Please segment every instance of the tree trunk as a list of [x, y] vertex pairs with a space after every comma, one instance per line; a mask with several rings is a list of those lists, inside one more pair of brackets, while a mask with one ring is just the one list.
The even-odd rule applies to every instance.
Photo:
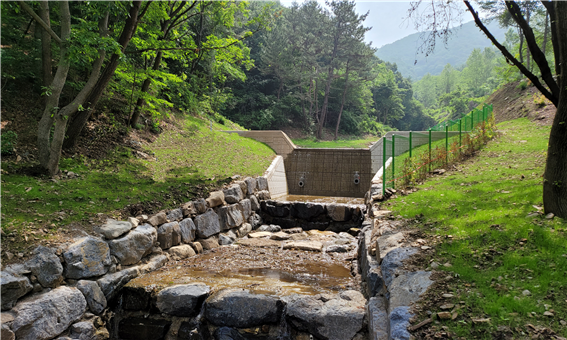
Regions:
[[336, 141], [338, 138], [338, 132], [340, 124], [340, 122], [344, 106], [344, 104], [348, 87], [349, 69], [349, 64], [350, 60], [347, 60], [346, 68], [345, 83], [345, 87], [342, 95], [342, 99], [338, 117], [335, 132], [334, 140]]
[[[334, 66], [330, 65], [328, 71], [328, 75], [327, 80], [325, 86], [325, 91], [323, 105], [321, 109], [321, 114], [316, 136], [318, 140], [322, 138], [322, 132], [324, 123], [325, 123], [328, 105], [328, 101], [330, 93], [330, 87], [333, 77], [333, 67]], [[331, 63], [332, 65], [332, 60]]]
[[[51, 36], [47, 30], [41, 30], [42, 54], [42, 63], [43, 85], [46, 89], [49, 87], [53, 79], [51, 63], [52, 63], [51, 46]], [[40, 1], [40, 12], [39, 17], [50, 27], [49, 5], [49, 1]], [[47, 97], [46, 102], [47, 104]]]
[[[141, 112], [142, 107], [145, 105], [145, 101], [142, 95], [138, 98], [132, 116], [129, 123], [132, 128], [135, 128], [138, 122]], [[152, 69], [155, 71], [159, 69], [162, 58], [162, 51], [158, 51], [156, 55]], [[142, 85], [142, 89], [141, 90], [142, 94], [147, 93], [151, 84], [151, 78], [149, 75], [144, 81]]]
[[[91, 115], [101, 97], [104, 90], [112, 78], [119, 63], [120, 55], [114, 53], [104, 70], [102, 75], [94, 87], [87, 100], [88, 106], [86, 110], [76, 113], [67, 131], [67, 138], [63, 144], [63, 148], [68, 149], [75, 147], [79, 136], [87, 121]], [[149, 1], [143, 12], [139, 17], [138, 13], [141, 6], [141, 1], [134, 1], [130, 9], [128, 18], [122, 31], [118, 41], [124, 52], [136, 29], [139, 21], [151, 3]]]
[[551, 37], [554, 55], [555, 63], [555, 74], [557, 75], [561, 74], [559, 50], [559, 39], [557, 35], [557, 17], [555, 14], [556, 10], [553, 1], [540, 1], [546, 8], [550, 19], [550, 23]]
[[545, 55], [548, 38], [549, 24], [549, 15], [550, 14], [546, 13], [544, 32], [543, 42], [543, 46], [542, 51], [544, 55]]
[[518, 32], [520, 40], [519, 47], [519, 59], [520, 63], [524, 64], [523, 51], [524, 36], [523, 36], [521, 28], [518, 29], [519, 32]]
[[[559, 81], [560, 87], [559, 102], [551, 130], [548, 147], [546, 167], [544, 175], [543, 194], [544, 209], [546, 213], [551, 213], [563, 218], [567, 218], [567, 81], [567, 77], [560, 74]], [[555, 8], [555, 18], [550, 18], [556, 22], [559, 54], [561, 66], [567, 64], [567, 19], [567, 2], [559, 1], [554, 2]]]

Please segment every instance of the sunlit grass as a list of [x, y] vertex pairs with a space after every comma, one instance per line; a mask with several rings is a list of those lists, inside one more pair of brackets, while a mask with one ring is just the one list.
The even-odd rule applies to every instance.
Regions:
[[362, 139], [348, 139], [333, 141], [318, 141], [314, 138], [300, 139], [293, 139], [294, 144], [300, 147], [307, 148], [368, 148], [372, 143], [376, 142], [381, 138], [374, 136], [368, 136]]

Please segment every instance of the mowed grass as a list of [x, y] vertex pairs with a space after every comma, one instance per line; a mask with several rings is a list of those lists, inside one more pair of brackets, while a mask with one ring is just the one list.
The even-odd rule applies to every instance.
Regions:
[[[429, 179], [413, 194], [396, 198], [387, 204], [389, 209], [405, 218], [418, 218], [421, 222], [418, 226], [430, 237], [439, 241], [435, 254], [430, 260], [442, 264], [449, 262], [451, 267], [438, 267], [457, 278], [457, 282], [449, 285], [448, 292], [455, 295], [453, 303], [463, 302], [465, 313], [453, 321], [440, 321], [450, 331], [466, 339], [476, 338], [491, 339], [498, 326], [519, 327], [524, 330], [527, 323], [550, 328], [562, 336], [567, 336], [567, 222], [558, 218], [548, 219], [540, 213], [542, 209], [542, 176], [545, 164], [549, 127], [537, 126], [524, 118], [498, 124], [500, 136], [491, 142], [473, 158], [457, 166], [458, 169]], [[491, 318], [489, 323], [473, 324], [470, 318]]]
[[318, 141], [314, 138], [298, 139], [294, 139], [292, 140], [296, 146], [307, 148], [368, 148], [371, 143], [377, 142], [381, 138], [374, 136], [368, 136], [361, 139], [346, 139], [334, 141]]
[[215, 123], [210, 131], [210, 122], [192, 117], [183, 117], [178, 123], [178, 129], [162, 132], [154, 143], [143, 146], [144, 152], [152, 156], [147, 159], [133, 157], [131, 149], [120, 147], [112, 151], [105, 160], [90, 160], [80, 157], [66, 158], [61, 161], [59, 168], [79, 174], [77, 178], [52, 179], [47, 177], [35, 177], [21, 174], [28, 165], [2, 162], [2, 192], [1, 225], [4, 235], [2, 239], [3, 251], [8, 246], [12, 251], [27, 250], [56, 233], [80, 226], [88, 227], [99, 213], [111, 216], [128, 206], [140, 203], [151, 206], [158, 210], [177, 206], [181, 203], [203, 195], [229, 181], [232, 175], [251, 176], [262, 175], [270, 164], [275, 154], [268, 146], [250, 139], [218, 131], [226, 127]]

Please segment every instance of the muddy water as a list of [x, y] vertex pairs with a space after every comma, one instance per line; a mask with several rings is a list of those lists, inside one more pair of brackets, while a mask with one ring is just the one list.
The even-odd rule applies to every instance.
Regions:
[[306, 202], [323, 203], [327, 204], [331, 203], [354, 204], [364, 204], [364, 198], [346, 197], [336, 197], [320, 196], [298, 195], [288, 195], [284, 196], [278, 197], [278, 200], [282, 201], [297, 202]]
[[195, 283], [199, 282], [207, 284], [214, 290], [225, 288], [244, 288], [256, 293], [282, 296], [292, 294], [300, 294], [311, 295], [323, 293], [334, 293], [346, 289], [359, 289], [359, 283], [350, 275], [350, 262], [355, 254], [330, 254], [291, 250], [283, 250], [279, 248], [263, 248], [233, 246], [214, 249], [206, 253], [184, 260], [171, 263], [159, 270], [139, 277], [131, 281], [127, 286], [144, 287], [148, 290], [159, 290], [171, 285]]

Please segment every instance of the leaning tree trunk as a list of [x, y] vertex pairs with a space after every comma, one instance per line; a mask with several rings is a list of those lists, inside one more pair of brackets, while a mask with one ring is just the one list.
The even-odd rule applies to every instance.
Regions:
[[[52, 62], [51, 47], [51, 35], [44, 28], [41, 32], [42, 52], [42, 63], [43, 85], [45, 88], [49, 87], [51, 83], [53, 78], [51, 66]], [[43, 21], [50, 27], [49, 2], [45, 1], [40, 1], [40, 16]]]
[[[559, 101], [556, 113], [551, 130], [548, 147], [546, 167], [544, 175], [543, 194], [544, 209], [546, 213], [551, 213], [563, 218], [567, 218], [567, 75], [559, 75], [559, 82], [560, 88]], [[567, 64], [567, 20], [563, 20], [567, 17], [567, 2], [557, 1], [555, 5], [555, 20], [557, 27], [557, 32], [560, 62], [561, 66]]]
[[[141, 94], [136, 103], [132, 115], [130, 119], [129, 124], [132, 128], [136, 128], [141, 112], [142, 108], [145, 104], [145, 101], [142, 95], [148, 92], [151, 84], [151, 77], [149, 74], [148, 77], [144, 80], [141, 91]], [[159, 69], [162, 58], [162, 51], [158, 51], [152, 69], [154, 71], [160, 70]]]
[[346, 68], [345, 87], [342, 95], [341, 106], [340, 108], [336, 126], [334, 140], [336, 141], [338, 138], [338, 133], [342, 114], [344, 106], [347, 91], [348, 87], [349, 69], [349, 64], [350, 60], [347, 60]]

